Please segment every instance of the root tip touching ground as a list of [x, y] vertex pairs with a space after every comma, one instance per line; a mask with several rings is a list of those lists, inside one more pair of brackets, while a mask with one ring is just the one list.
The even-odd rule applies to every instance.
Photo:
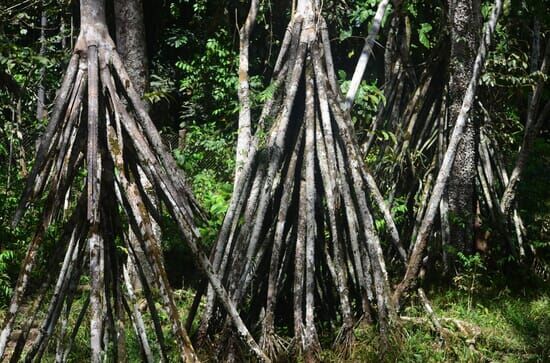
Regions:
[[355, 337], [354, 330], [352, 326], [343, 325], [340, 329], [337, 335], [333, 345], [334, 350], [337, 352], [339, 358], [342, 359], [348, 358], [350, 354], [355, 342]]
[[260, 347], [265, 353], [268, 357], [274, 361], [282, 360], [288, 355], [289, 347], [289, 341], [277, 335], [272, 329], [263, 331], [260, 341]]

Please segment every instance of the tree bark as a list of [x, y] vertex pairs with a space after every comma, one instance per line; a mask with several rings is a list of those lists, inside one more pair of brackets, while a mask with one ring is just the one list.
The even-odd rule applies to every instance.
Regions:
[[146, 45], [144, 17], [142, 0], [116, 0], [114, 4], [116, 27], [116, 42], [117, 50], [123, 60], [130, 78], [138, 94], [143, 97], [148, 88], [149, 77], [147, 49]]
[[235, 181], [237, 182], [239, 178], [240, 172], [246, 160], [251, 141], [251, 106], [250, 101], [249, 66], [249, 53], [250, 35], [255, 24], [258, 10], [258, 0], [252, 0], [248, 14], [244, 24], [239, 31], [240, 38], [239, 43], [240, 50], [239, 57], [239, 69], [238, 73], [239, 79], [238, 95], [240, 108], [239, 115], [236, 156]]
[[[142, 0], [116, 0], [114, 4], [116, 32], [116, 40], [117, 50], [121, 57], [136, 91], [142, 99], [148, 88], [148, 59], [146, 47], [145, 28]], [[149, 196], [149, 199], [154, 202], [155, 208], [158, 205], [152, 185], [144, 175], [142, 170], [138, 170], [141, 185]], [[128, 268], [131, 280], [138, 294], [141, 290], [139, 278], [136, 268], [130, 263]], [[155, 240], [161, 242], [162, 238], [160, 227], [156, 221], [152, 218], [153, 230], [155, 236]], [[143, 267], [145, 275], [151, 285], [155, 280], [153, 272], [150, 266], [146, 265]], [[145, 253], [137, 243], [135, 252], [141, 255]], [[137, 239], [130, 227], [129, 232], [129, 238]], [[144, 105], [148, 108], [148, 103], [144, 101]]]
[[[381, 25], [381, 23], [390, 0], [381, 0], [378, 5], [373, 21], [360, 56], [358, 61], [346, 96], [345, 105], [345, 110], [351, 109], [369, 60], [373, 51], [373, 47]], [[398, 0], [394, 3], [398, 3], [402, 0]]]
[[[41, 120], [46, 116], [45, 111], [45, 94], [44, 79], [46, 71], [46, 67], [43, 65], [40, 70], [40, 79], [38, 87], [37, 98], [36, 119]], [[43, 9], [41, 14], [40, 29], [40, 49], [39, 54], [41, 57], [45, 57], [46, 47], [46, 42], [45, 33], [47, 25], [47, 18], [45, 10]]]
[[[121, 348], [122, 340], [118, 335], [115, 323], [122, 270], [117, 253], [116, 240], [121, 240], [126, 248], [140, 265], [149, 264], [153, 269], [160, 296], [164, 305], [182, 361], [192, 362], [197, 360], [193, 347], [181, 322], [162, 262], [158, 245], [152, 230], [151, 216], [158, 216], [157, 208], [153, 206], [139, 181], [143, 176], [155, 186], [166, 205], [167, 209], [177, 221], [180, 232], [237, 328], [239, 335], [261, 360], [269, 361], [257, 346], [197, 243], [200, 234], [195, 224], [195, 218], [204, 216], [186, 184], [181, 171], [167, 150], [137, 93], [107, 30], [104, 0], [81, 0], [81, 28], [74, 52], [55, 103], [50, 121], [42, 137], [35, 161], [13, 220], [15, 226], [30, 203], [49, 189], [48, 197], [44, 199], [42, 217], [34, 237], [29, 245], [0, 335], [0, 359], [4, 354], [7, 343], [21, 308], [47, 228], [59, 215], [59, 208], [70, 190], [82, 200], [75, 205], [73, 213], [85, 226], [81, 233], [88, 246], [84, 265], [89, 268], [90, 286], [90, 312], [91, 362], [117, 359], [117, 352], [106, 348], [110, 346]], [[50, 302], [52, 314], [43, 322], [45, 338], [55, 327], [59, 309], [67, 295], [59, 293]], [[32, 348], [39, 355], [46, 349], [47, 339], [39, 338]], [[127, 222], [139, 240], [129, 241], [122, 228]], [[75, 182], [76, 176], [84, 167], [87, 171], [84, 185]], [[156, 329], [164, 360], [169, 356], [162, 349], [162, 329]], [[146, 252], [141, 258], [135, 255], [135, 247], [138, 243]], [[77, 224], [70, 221], [64, 225], [69, 231], [77, 231]], [[148, 303], [153, 321], [154, 302], [148, 292]], [[62, 356], [70, 350], [74, 334], [67, 343]], [[148, 285], [141, 271], [141, 284]], [[64, 276], [65, 286], [71, 277]], [[127, 217], [122, 219], [121, 210]]]
[[416, 282], [422, 264], [422, 260], [432, 229], [443, 194], [450, 177], [452, 165], [455, 158], [460, 140], [461, 140], [474, 99], [477, 87], [488, 50], [491, 43], [491, 37], [495, 30], [497, 21], [502, 9], [502, 0], [496, 0], [492, 13], [489, 20], [485, 26], [483, 36], [475, 60], [473, 73], [468, 85], [452, 134], [439, 171], [436, 180], [426, 211], [414, 243], [412, 251], [410, 255], [405, 274], [402, 281], [397, 285], [392, 298], [395, 306], [398, 307], [403, 294], [411, 288]]
[[[315, 319], [325, 308], [333, 318], [340, 314], [342, 327], [335, 342], [339, 349], [353, 344], [353, 327], [360, 313], [370, 317], [371, 306], [376, 307], [382, 342], [387, 338], [394, 313], [389, 300], [389, 283], [379, 238], [376, 231], [367, 193], [372, 187], [359, 152], [349, 113], [343, 110], [343, 98], [337, 83], [326, 25], [317, 2], [310, 0], [298, 0], [274, 69], [274, 83], [282, 82], [274, 96], [266, 102], [253, 137], [247, 160], [235, 185], [234, 192], [213, 252], [213, 264], [219, 275], [223, 276], [236, 305], [242, 306], [242, 314], [250, 317], [252, 326], [262, 324], [261, 344], [271, 357], [278, 358], [280, 342], [275, 333], [274, 325], [285, 320], [276, 318], [278, 300], [284, 296], [292, 311], [293, 319], [287, 321], [294, 333], [293, 346], [305, 355], [305, 361], [318, 360], [319, 347]], [[220, 336], [220, 352], [226, 347], [228, 329], [217, 309], [217, 302], [209, 295], [199, 335]], [[245, 294], [255, 301], [253, 308], [242, 304]], [[267, 115], [271, 116], [273, 125], [264, 125], [263, 121]], [[256, 312], [265, 307], [265, 319]], [[363, 311], [354, 316], [353, 307]]]
[[[477, 156], [477, 145], [479, 138], [479, 128], [474, 121], [473, 115], [471, 112], [466, 123], [464, 133], [458, 147], [447, 189], [448, 197], [450, 236], [450, 243], [455, 251], [451, 254], [449, 262], [453, 265], [453, 255], [459, 252], [466, 253], [473, 251], [473, 238], [476, 194], [475, 187]], [[474, 62], [478, 45], [479, 15], [480, 11], [479, 0], [448, 0], [449, 12], [449, 22], [451, 43], [450, 56], [450, 71], [448, 84], [449, 100], [449, 120], [456, 120], [460, 110], [464, 96], [473, 72]]]

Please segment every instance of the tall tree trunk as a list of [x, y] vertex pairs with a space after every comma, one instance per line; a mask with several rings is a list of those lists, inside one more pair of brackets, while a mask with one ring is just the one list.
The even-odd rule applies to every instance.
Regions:
[[493, 10], [489, 19], [484, 28], [483, 36], [478, 49], [474, 64], [472, 76], [470, 80], [446, 150], [437, 176], [436, 181], [420, 226], [417, 234], [413, 237], [414, 241], [408, 262], [405, 274], [402, 280], [396, 287], [392, 299], [395, 306], [399, 306], [400, 301], [405, 293], [416, 283], [422, 265], [422, 261], [432, 230], [442, 197], [447, 186], [450, 178], [452, 166], [456, 156], [459, 144], [464, 132], [471, 108], [472, 108], [477, 87], [495, 28], [502, 9], [503, 4], [502, 0], [496, 0]]
[[[46, 116], [45, 111], [45, 94], [44, 79], [46, 71], [46, 67], [43, 65], [40, 70], [40, 78], [38, 87], [37, 98], [36, 119], [41, 120]], [[46, 47], [46, 42], [45, 33], [47, 25], [47, 19], [46, 10], [42, 9], [40, 25], [40, 49], [39, 54], [41, 57], [45, 57]]]
[[142, 98], [148, 88], [148, 78], [149, 74], [148, 69], [148, 61], [146, 44], [143, 8], [142, 0], [116, 0], [114, 4], [116, 27], [116, 42], [117, 50], [123, 60], [135, 89]]
[[[474, 120], [473, 114], [470, 113], [452, 168], [447, 192], [448, 196], [450, 227], [450, 242], [456, 252], [471, 252], [473, 247], [473, 231], [475, 211], [475, 187], [477, 152], [477, 145], [479, 138], [479, 129]], [[449, 0], [449, 23], [451, 39], [449, 84], [449, 120], [456, 120], [473, 71], [474, 62], [479, 41], [479, 0]]]
[[240, 105], [237, 142], [235, 178], [237, 183], [241, 171], [246, 160], [251, 141], [251, 106], [250, 101], [249, 66], [249, 53], [250, 35], [255, 25], [259, 2], [258, 0], [252, 0], [248, 14], [244, 24], [239, 31], [240, 38], [239, 43], [240, 50], [239, 55], [239, 79], [238, 96]]
[[[117, 49], [128, 71], [128, 74], [139, 96], [143, 97], [148, 88], [148, 61], [146, 45], [144, 17], [142, 0], [118, 0], [114, 2], [116, 34], [116, 43]], [[142, 170], [139, 170], [140, 183], [148, 194], [150, 200], [154, 202], [155, 208], [158, 202], [151, 184], [145, 176]], [[129, 263], [129, 272], [132, 283], [138, 292], [142, 289], [139, 281], [139, 275], [135, 266]], [[144, 273], [150, 284], [155, 280], [150, 265], [143, 266]], [[160, 227], [156, 221], [152, 219], [153, 231], [157, 241], [161, 241], [161, 232]], [[136, 254], [142, 255], [145, 253], [137, 242]], [[138, 240], [129, 227], [129, 238]], [[148, 103], [144, 101], [145, 106], [148, 107]]]

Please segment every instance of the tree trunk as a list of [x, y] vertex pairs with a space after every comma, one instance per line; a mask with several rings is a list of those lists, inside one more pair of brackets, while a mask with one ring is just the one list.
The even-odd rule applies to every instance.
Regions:
[[255, 25], [259, 2], [258, 0], [252, 0], [248, 14], [244, 24], [239, 31], [240, 38], [239, 43], [240, 52], [239, 55], [239, 70], [238, 74], [239, 78], [238, 96], [240, 105], [237, 142], [236, 157], [235, 181], [238, 181], [241, 170], [246, 160], [251, 141], [251, 133], [252, 129], [251, 120], [250, 88], [249, 79], [249, 53], [250, 35]]
[[[45, 94], [44, 79], [46, 71], [46, 67], [43, 65], [40, 70], [40, 79], [38, 87], [37, 98], [36, 119], [41, 120], [46, 116], [45, 111]], [[45, 33], [47, 25], [47, 18], [45, 10], [43, 9], [41, 14], [40, 29], [40, 50], [39, 54], [42, 58], [45, 56], [46, 48], [46, 44]]]
[[[114, 4], [116, 27], [116, 40], [117, 50], [121, 57], [128, 72], [128, 74], [139, 96], [143, 98], [148, 86], [148, 60], [146, 48], [145, 28], [143, 10], [143, 5], [141, 0], [117, 0]], [[155, 207], [159, 204], [152, 186], [141, 170], [139, 170], [140, 183], [148, 194]], [[138, 293], [141, 291], [138, 273], [135, 266], [130, 263], [128, 268], [132, 284]], [[158, 242], [162, 241], [162, 236], [160, 228], [156, 220], [152, 219], [153, 231]], [[154, 283], [153, 271], [149, 265], [143, 266], [145, 276], [148, 280], [150, 284]], [[137, 242], [136, 244], [136, 253], [142, 255], [145, 253]], [[137, 239], [130, 227], [129, 232], [129, 238], [133, 239]], [[149, 104], [144, 101], [145, 107]]]
[[[475, 186], [477, 155], [477, 145], [479, 138], [479, 129], [474, 120], [473, 113], [470, 113], [452, 168], [447, 191], [450, 223], [450, 243], [455, 251], [453, 255], [459, 252], [470, 253], [473, 249], [473, 238], [475, 210]], [[449, 120], [456, 120], [460, 110], [464, 96], [471, 78], [478, 44], [479, 24], [479, 0], [449, 0], [449, 22], [451, 43], [450, 58], [450, 70], [448, 87], [449, 93]]]
[[398, 307], [404, 293], [408, 291], [416, 282], [422, 265], [422, 261], [440, 204], [441, 200], [450, 178], [452, 166], [457, 152], [459, 142], [460, 143], [473, 103], [481, 73], [496, 25], [498, 19], [502, 10], [502, 0], [496, 0], [491, 16], [484, 28], [483, 37], [481, 40], [474, 63], [473, 73], [469, 83], [445, 153], [441, 166], [437, 175], [436, 181], [417, 235], [415, 237], [405, 274], [402, 280], [396, 287], [392, 298], [394, 305]]
[[149, 76], [148, 65], [143, 8], [142, 0], [118, 0], [114, 2], [116, 34], [116, 42], [117, 50], [124, 62], [131, 80], [137, 93], [142, 97], [148, 89]]

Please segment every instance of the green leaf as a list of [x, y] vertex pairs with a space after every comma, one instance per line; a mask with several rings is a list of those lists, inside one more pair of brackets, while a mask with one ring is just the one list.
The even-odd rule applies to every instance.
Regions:
[[345, 29], [347, 30], [342, 30], [339, 35], [339, 40], [342, 41], [350, 37], [351, 37], [352, 33], [351, 29]]
[[432, 25], [428, 23], [422, 23], [421, 26], [418, 31], [420, 43], [426, 48], [430, 49], [432, 45], [428, 37], [428, 33], [432, 30]]

